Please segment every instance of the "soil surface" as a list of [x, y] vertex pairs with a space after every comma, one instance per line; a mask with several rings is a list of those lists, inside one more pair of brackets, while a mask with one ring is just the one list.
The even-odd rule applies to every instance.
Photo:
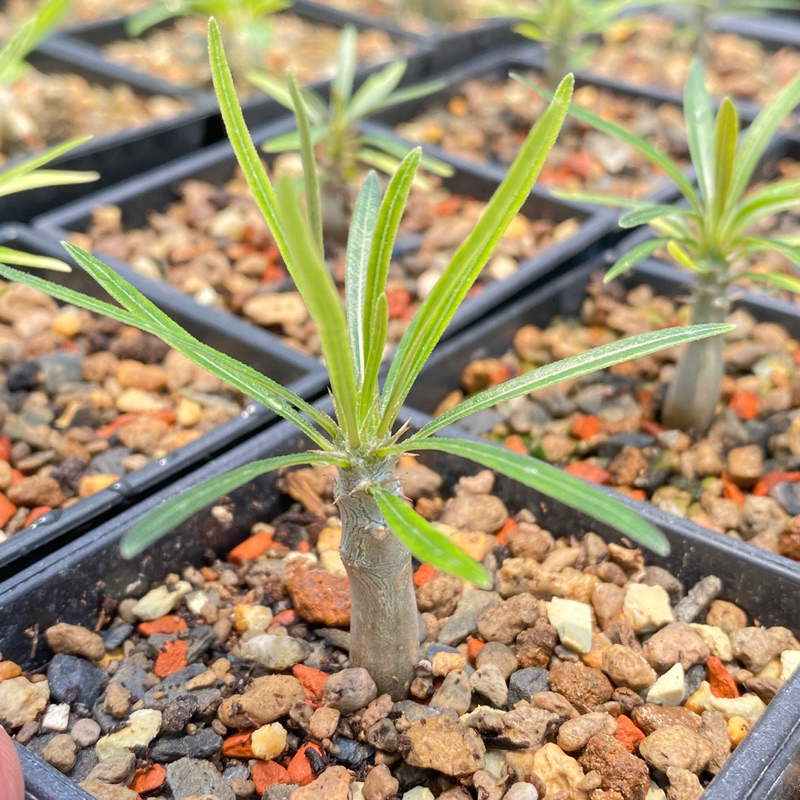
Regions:
[[106, 87], [91, 83], [80, 75], [67, 73], [44, 74], [30, 67], [7, 89], [0, 87], [0, 103], [5, 104], [0, 122], [0, 168], [8, 158], [32, 151], [37, 151], [72, 137], [91, 134], [99, 137], [120, 130], [139, 127], [160, 120], [172, 118], [191, 107], [188, 102], [164, 96], [139, 96], [129, 87], [122, 84]]
[[[149, 5], [149, 0], [73, 0], [61, 24], [61, 28], [80, 23], [90, 22], [101, 19], [115, 17], [142, 10]], [[7, 38], [9, 32], [14, 30], [34, 13], [38, 3], [31, 0], [7, 0], [3, 6], [3, 10], [0, 14], [0, 40]]]
[[[690, 42], [674, 21], [658, 15], [644, 15], [618, 20], [604, 38], [604, 45], [590, 58], [589, 69], [594, 73], [642, 86], [655, 85], [682, 93], [692, 56], [688, 49]], [[706, 68], [710, 91], [718, 96], [726, 95], [763, 105], [800, 71], [800, 51], [787, 46], [772, 52], [756, 41], [733, 34], [715, 33], [708, 37], [710, 58]]]
[[[207, 18], [177, 18], [169, 28], [151, 30], [138, 39], [116, 41], [104, 48], [105, 56], [110, 60], [167, 81], [178, 86], [210, 89], [212, 85], [208, 59]], [[341, 34], [339, 28], [308, 21], [289, 12], [271, 16], [272, 39], [264, 49], [263, 63], [248, 64], [246, 69], [265, 69], [284, 78], [288, 69], [293, 69], [300, 84], [331, 78], [335, 72]], [[365, 30], [358, 35], [357, 54], [360, 65], [377, 64], [398, 56], [409, 48], [394, 43], [386, 33], [378, 30]], [[238, 83], [241, 96], [254, 91], [246, 81]], [[236, 47], [231, 44], [227, 47], [231, 63], [235, 63]]]
[[[670, 380], [677, 351], [665, 351], [524, 397], [474, 416], [469, 423], [471, 430], [505, 441], [506, 445], [565, 467], [572, 474], [603, 484], [709, 527], [800, 561], [800, 367], [800, 345], [780, 325], [756, 322], [747, 312], [736, 310], [728, 317], [738, 328], [727, 335], [723, 397], [715, 420], [705, 437], [662, 428], [659, 417], [664, 388]], [[545, 326], [525, 325], [518, 330], [503, 357], [475, 360], [462, 371], [460, 387], [442, 387], [437, 414], [457, 403], [461, 398], [512, 376], [624, 336], [688, 322], [688, 308], [641, 285], [626, 293], [618, 285], [604, 286], [597, 281], [590, 289], [579, 319], [556, 318]]]
[[[278, 334], [288, 344], [316, 356], [320, 354], [319, 343], [308, 313], [298, 293], [294, 291], [276, 247], [239, 171], [233, 179], [220, 186], [191, 179], [178, 187], [179, 200], [163, 211], [150, 211], [146, 228], [129, 228], [118, 207], [98, 207], [87, 232], [70, 234], [72, 239], [85, 247], [123, 260], [149, 276], [167, 280], [201, 304], [223, 307]], [[397, 343], [420, 302], [428, 294], [454, 252], [473, 228], [486, 203], [471, 198], [453, 195], [443, 188], [430, 191], [412, 190], [401, 231], [422, 234], [421, 244], [415, 253], [394, 260], [389, 273], [389, 344]], [[558, 222], [544, 218], [533, 221], [520, 214], [515, 218], [475, 287], [475, 292], [493, 280], [501, 280], [516, 272], [521, 263], [574, 233], [579, 223], [574, 217]], [[329, 264], [339, 287], [343, 290], [344, 260], [342, 247], [330, 248]]]
[[67, 507], [103, 489], [133, 471], [191, 441], [240, 412], [244, 405], [241, 395], [152, 336], [70, 306], [60, 307], [52, 298], [20, 285], [4, 286], [0, 302], [0, 408], [3, 416], [0, 431], [0, 543], [17, 534], [45, 512]]
[[[470, 80], [459, 87], [446, 102], [428, 103], [426, 109], [411, 120], [397, 126], [398, 134], [412, 140], [436, 145], [471, 160], [508, 166], [515, 158], [525, 137], [546, 106], [546, 102], [528, 88], [511, 78], [499, 80]], [[588, 190], [639, 198], [652, 193], [664, 175], [629, 146], [568, 117], [541, 173], [538, 183], [569, 190]], [[587, 84], [576, 89], [573, 102], [642, 136], [683, 165], [688, 164], [688, 148], [681, 109], [676, 106], [631, 98]], [[526, 76], [539, 82], [542, 76], [530, 71]]]
[[475, 796], [511, 800], [565, 797], [587, 800], [661, 798], [697, 800], [797, 665], [800, 643], [786, 627], [759, 627], [749, 611], [725, 600], [726, 587], [713, 574], [688, 587], [666, 570], [647, 565], [641, 551], [603, 542], [596, 534], [556, 541], [527, 508], [512, 513], [493, 492], [494, 475], [486, 470], [460, 480], [452, 497], [441, 492], [441, 475], [411, 460], [402, 464], [404, 489], [419, 510], [494, 575], [493, 591], [480, 591], [422, 564], [413, 573], [420, 619], [420, 656], [408, 697], [397, 702], [378, 692], [367, 672], [348, 663], [349, 585], [338, 552], [341, 529], [332, 504], [332, 472], [307, 469], [286, 474], [278, 484], [301, 503], [267, 524], [261, 523], [224, 559], [192, 566], [126, 598], [107, 598], [99, 619], [85, 618], [86, 628], [64, 621], [40, 632], [54, 655], [45, 668], [26, 671], [10, 660], [0, 662], [0, 716], [17, 739], [99, 799], [136, 797], [301, 800], [362, 797], [366, 800], [469, 800]]
[[482, 25], [486, 22], [478, 17], [486, 3], [481, 0], [427, 0], [423, 2], [396, 3], [391, 0], [319, 0], [323, 3], [337, 9], [392, 23], [415, 33], [428, 34], [439, 33], [443, 31], [457, 31], [468, 30]]

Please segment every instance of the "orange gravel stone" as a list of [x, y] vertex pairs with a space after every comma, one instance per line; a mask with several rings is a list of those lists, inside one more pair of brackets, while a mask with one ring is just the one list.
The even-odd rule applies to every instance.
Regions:
[[254, 765], [251, 772], [251, 779], [253, 780], [257, 794], [261, 795], [269, 788], [276, 785], [290, 783], [291, 779], [287, 770], [275, 761], [261, 762]]
[[496, 540], [497, 544], [502, 546], [506, 544], [508, 537], [517, 529], [517, 523], [513, 518], [509, 517], [506, 520], [502, 528], [496, 535]]
[[305, 743], [290, 760], [288, 767], [288, 775], [291, 782], [304, 786], [310, 783], [314, 780], [314, 774], [306, 754], [307, 749], [312, 749], [321, 755], [321, 751], [318, 745], [311, 743]]
[[254, 758], [251, 743], [252, 730], [230, 736], [224, 740], [222, 747], [222, 754], [227, 757], [244, 759], [249, 758]]
[[274, 615], [273, 618], [272, 623], [286, 627], [295, 623], [298, 618], [293, 609], [287, 609]]
[[642, 501], [646, 500], [646, 493], [644, 490], [640, 489], [625, 487], [614, 487], [616, 491], [638, 501]]
[[10, 501], [1, 491], [0, 493], [0, 528], [2, 528], [13, 516], [16, 512], [17, 506]]
[[164, 678], [182, 669], [187, 666], [188, 642], [183, 640], [175, 640], [166, 642], [163, 647], [157, 658], [154, 669], [154, 673], [160, 678]]
[[52, 508], [48, 506], [40, 506], [31, 510], [31, 511], [25, 521], [23, 527], [26, 527], [30, 525], [38, 519], [45, 514], [51, 512]]
[[467, 642], [467, 657], [470, 663], [474, 665], [478, 655], [485, 645], [485, 643], [473, 637], [470, 637]]
[[0, 681], [19, 677], [22, 673], [20, 666], [11, 661], [0, 661]]
[[432, 580], [435, 574], [435, 568], [428, 564], [423, 564], [413, 573], [413, 582], [416, 587], [420, 587]]
[[521, 436], [513, 434], [506, 437], [504, 444], [506, 448], [514, 452], [524, 455], [529, 455], [529, 450]]
[[184, 619], [176, 615], [165, 615], [155, 620], [147, 622], [143, 622], [138, 625], [138, 630], [142, 635], [147, 636], [158, 634], [174, 634], [187, 629], [187, 625]]
[[292, 667], [292, 672], [294, 676], [300, 683], [305, 691], [307, 703], [314, 708], [319, 707], [322, 703], [324, 685], [328, 679], [329, 675], [323, 671], [300, 664], [297, 664]]
[[254, 560], [276, 545], [275, 544], [270, 533], [262, 532], [253, 535], [246, 539], [234, 548], [228, 555], [228, 560], [234, 564], [241, 564], [247, 561]]
[[165, 783], [166, 777], [166, 769], [158, 763], [151, 766], [137, 769], [130, 787], [135, 792], [141, 794], [153, 791], [159, 788]]
[[760, 408], [760, 399], [758, 395], [752, 392], [740, 390], [735, 393], [730, 401], [729, 406], [740, 419], [745, 421], [756, 419], [758, 416]]
[[200, 571], [203, 578], [207, 581], [217, 581], [219, 578], [219, 574], [212, 568], [207, 566], [203, 566]]
[[719, 658], [715, 656], [710, 656], [707, 661], [711, 693], [718, 698], [735, 698], [739, 697], [739, 692], [733, 677], [724, 666]]
[[9, 461], [10, 457], [11, 450], [12, 444], [10, 436], [3, 433], [0, 437], [0, 460]]
[[386, 293], [388, 308], [388, 315], [390, 319], [397, 319], [402, 318], [410, 304], [411, 300], [411, 294], [407, 289], [400, 287], [401, 288], [389, 289]]
[[636, 745], [639, 741], [645, 738], [645, 734], [640, 730], [630, 718], [625, 715], [620, 715], [617, 719], [617, 728], [615, 733], [615, 737], [629, 752], [633, 753]]
[[754, 488], [752, 494], [759, 496], [764, 496], [768, 495], [770, 490], [776, 485], [783, 482], [796, 482], [800, 481], [800, 471], [774, 471], [764, 474]]
[[288, 579], [286, 585], [296, 611], [305, 621], [321, 623], [333, 627], [347, 627], [350, 622], [351, 601], [349, 579], [343, 576], [338, 576], [320, 569], [305, 569], [294, 572]]
[[602, 422], [598, 417], [589, 415], [578, 415], [573, 422], [571, 429], [571, 433], [573, 437], [583, 440], [588, 440], [593, 438], [600, 433], [602, 426]]
[[601, 484], [607, 483], [610, 477], [610, 473], [602, 467], [587, 461], [577, 461], [565, 467], [565, 472], [592, 483]]
[[733, 483], [724, 472], [721, 477], [723, 482], [723, 496], [727, 499], [731, 500], [739, 507], [743, 507], [746, 498], [740, 488]]

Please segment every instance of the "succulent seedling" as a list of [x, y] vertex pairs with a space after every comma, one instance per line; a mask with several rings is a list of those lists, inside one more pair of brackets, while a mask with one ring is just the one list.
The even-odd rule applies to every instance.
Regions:
[[[584, 193], [553, 192], [559, 196], [630, 209], [618, 222], [626, 230], [646, 224], [657, 234], [624, 253], [604, 276], [608, 282], [663, 248], [675, 264], [693, 274], [692, 322], [699, 324], [724, 320], [730, 307], [729, 287], [743, 281], [800, 293], [800, 278], [782, 273], [750, 270], [747, 263], [752, 256], [776, 250], [800, 267], [800, 243], [795, 236], [760, 236], [753, 227], [781, 211], [800, 206], [800, 179], [778, 181], [752, 192], [747, 190], [774, 134], [800, 101], [800, 75], [790, 82], [763, 108], [742, 139], [736, 107], [729, 97], [722, 100], [716, 115], [706, 86], [701, 62], [692, 63], [683, 98], [691, 162], [697, 177], [697, 190], [680, 166], [645, 140], [623, 128], [574, 105], [569, 111], [576, 119], [622, 141], [649, 159], [677, 184], [684, 200], [678, 204], [648, 204], [622, 197]], [[719, 398], [723, 372], [722, 339], [689, 344], [680, 359], [661, 412], [668, 427], [704, 432], [712, 421]], [[514, 76], [541, 95], [542, 90], [519, 75]]]
[[[394, 61], [368, 77], [357, 90], [355, 84], [357, 31], [353, 26], [346, 26], [342, 32], [335, 76], [332, 80], [328, 104], [314, 90], [304, 89], [302, 95], [311, 126], [311, 139], [316, 149], [321, 168], [320, 180], [326, 233], [338, 239], [346, 237], [355, 198], [359, 167], [372, 167], [389, 174], [395, 171], [408, 149], [402, 142], [377, 132], [360, 130], [359, 124], [364, 118], [386, 108], [431, 94], [444, 86], [443, 81], [433, 81], [398, 89], [408, 64], [403, 60]], [[291, 91], [287, 83], [263, 72], [255, 72], [248, 76], [251, 82], [290, 110], [294, 109]], [[294, 130], [267, 141], [262, 147], [269, 153], [299, 151], [301, 146], [300, 133]], [[452, 175], [452, 169], [446, 163], [424, 155], [420, 164], [431, 173], [442, 176]]]
[[405, 155], [382, 194], [376, 175], [371, 172], [358, 194], [347, 249], [344, 305], [324, 262], [318, 174], [313, 156], [311, 128], [305, 104], [295, 81], [290, 81], [304, 166], [306, 203], [300, 202], [300, 191], [287, 176], [273, 186], [245, 124], [217, 25], [212, 19], [209, 32], [210, 57], [217, 95], [234, 152], [297, 287], [315, 320], [329, 374], [334, 416], [310, 404], [274, 380], [195, 339], [98, 259], [71, 245], [65, 245], [72, 256], [120, 305], [103, 302], [8, 267], [0, 267], [0, 274], [48, 292], [62, 300], [108, 316], [152, 334], [292, 423], [315, 445], [317, 449], [255, 461], [193, 488], [176, 500], [162, 505], [132, 527], [124, 539], [122, 555], [131, 557], [224, 494], [265, 473], [302, 464], [335, 466], [338, 470], [335, 495], [342, 522], [341, 554], [351, 586], [350, 658], [353, 665], [367, 668], [381, 692], [402, 697], [412, 680], [419, 644], [418, 618], [412, 578], [412, 556], [487, 589], [490, 583], [486, 570], [406, 504], [395, 470], [398, 456], [432, 450], [463, 457], [503, 473], [597, 519], [663, 554], [669, 546], [659, 531], [611, 496], [542, 462], [487, 443], [432, 435], [475, 412], [568, 379], [667, 347], [730, 330], [723, 324], [670, 329], [628, 338], [546, 366], [476, 394], [411, 435], [399, 419], [405, 399], [437, 342], [530, 192], [567, 113], [573, 85], [572, 75], [565, 77], [552, 100], [526, 138], [515, 161], [477, 222], [417, 311], [399, 345], [383, 386], [378, 381], [388, 322], [386, 285], [389, 263], [402, 212], [422, 155], [418, 148]]

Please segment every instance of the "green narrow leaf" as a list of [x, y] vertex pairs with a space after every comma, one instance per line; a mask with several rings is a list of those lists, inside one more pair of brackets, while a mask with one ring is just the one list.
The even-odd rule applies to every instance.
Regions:
[[0, 197], [33, 189], [69, 185], [76, 185], [96, 181], [100, 176], [98, 172], [58, 170], [38, 170], [9, 181], [0, 172]]
[[22, 61], [29, 50], [28, 45], [32, 38], [34, 26], [34, 19], [29, 19], [20, 27], [13, 37], [4, 44], [0, 50], [0, 82], [6, 73], [11, 70], [12, 66]]
[[[744, 279], [752, 281], [764, 283], [772, 287], [800, 294], [800, 279], [786, 274], [770, 272], [766, 273], [754, 272], [746, 272], [736, 276], [737, 281]], [[800, 257], [800, 250], [797, 255]]]
[[252, 462], [191, 488], [180, 495], [165, 502], [134, 524], [122, 540], [120, 550], [123, 558], [128, 559], [136, 556], [197, 512], [208, 506], [223, 495], [268, 472], [285, 467], [309, 464], [319, 465], [336, 463], [335, 459], [319, 454], [308, 452], [280, 456]]
[[[736, 162], [736, 154], [739, 130], [738, 116], [735, 107], [729, 98], [724, 98], [717, 113], [714, 132], [714, 198], [711, 206], [713, 219], [721, 220], [729, 200], [729, 192], [734, 173], [737, 167]], [[734, 203], [739, 198], [733, 196]]]
[[446, 81], [440, 80], [432, 80], [396, 90], [389, 95], [382, 103], [369, 109], [369, 113], [396, 106], [403, 103], [429, 96], [447, 87]]
[[762, 237], [754, 237], [744, 237], [739, 241], [745, 245], [748, 253], [777, 251], [783, 255], [795, 264], [800, 266], [800, 247], [785, 240], [777, 237], [769, 239]]
[[307, 221], [302, 214], [294, 185], [288, 176], [284, 176], [278, 186], [283, 225], [287, 240], [289, 257], [286, 261], [303, 267], [290, 272], [316, 326], [332, 389], [340, 415], [339, 422], [353, 447], [358, 445], [358, 427], [356, 409], [356, 397], [355, 372], [349, 346], [346, 320], [337, 289], [321, 254], [313, 244]]
[[699, 272], [705, 271], [676, 241], [672, 240], [667, 242], [666, 248], [670, 256], [679, 264], [689, 270]]
[[72, 272], [68, 264], [56, 258], [38, 255], [16, 250], [5, 246], [0, 246], [0, 262], [9, 265], [25, 266], [30, 267], [46, 269], [62, 272]]
[[663, 217], [676, 216], [692, 216], [696, 217], [696, 212], [675, 206], [663, 205], [654, 204], [656, 205], [648, 205], [625, 214], [618, 221], [619, 226], [623, 228], [633, 228]]
[[160, 23], [173, 18], [182, 14], [183, 10], [179, 8], [175, 8], [165, 2], [162, 7], [147, 8], [131, 15], [125, 22], [125, 30], [127, 35], [133, 38], [137, 38], [147, 31]]
[[[660, 167], [676, 184], [695, 210], [702, 214], [702, 209], [696, 193], [690, 181], [683, 172], [680, 166], [671, 159], [656, 149], [652, 144], [622, 127], [573, 104], [569, 110], [570, 115], [583, 122], [629, 145], [643, 155], [654, 164]], [[510, 76], [517, 80], [544, 98], [549, 99], [551, 93], [517, 73], [511, 71]]]
[[311, 128], [306, 108], [294, 73], [290, 71], [289, 76], [289, 83], [300, 142], [300, 149], [305, 191], [306, 206], [309, 222], [309, 226], [320, 255], [324, 258], [323, 226], [322, 219], [319, 176], [314, 151], [314, 147]]
[[[364, 310], [364, 331], [369, 333], [380, 327], [381, 321], [376, 318], [380, 297], [384, 295], [389, 268], [396, 238], [403, 212], [417, 171], [421, 156], [421, 148], [416, 148], [407, 154], [390, 180], [381, 204], [374, 235], [368, 271], [368, 278]], [[379, 341], [377, 337], [371, 335], [365, 338], [365, 363], [373, 363], [377, 350], [382, 354], [385, 343], [385, 329], [384, 339]], [[373, 375], [369, 370], [370, 380], [365, 379], [362, 389], [362, 403], [370, 403], [376, 387], [377, 373]]]
[[305, 413], [331, 435], [336, 431], [331, 419], [290, 390], [240, 362], [198, 341], [174, 322], [102, 262], [71, 244], [64, 243], [65, 249], [112, 297], [124, 305], [123, 298], [130, 304], [128, 312], [52, 282], [9, 268], [0, 268], [0, 273], [11, 279], [38, 289], [74, 305], [105, 315], [153, 334], [206, 369], [290, 421], [323, 449], [330, 449], [330, 443], [288, 404], [293, 405]]
[[800, 202], [800, 179], [782, 181], [767, 186], [743, 198], [732, 210], [735, 214], [730, 222], [728, 230], [732, 231], [745, 229], [760, 219], [792, 208]]
[[412, 450], [436, 450], [468, 459], [505, 475], [595, 519], [611, 527], [662, 556], [669, 554], [669, 543], [660, 531], [621, 503], [588, 484], [548, 464], [497, 446], [471, 441], [434, 437], [413, 444]]
[[748, 128], [736, 159], [736, 167], [730, 187], [730, 195], [738, 199], [744, 192], [750, 181], [761, 158], [773, 135], [787, 116], [800, 102], [800, 72], [768, 102]]
[[342, 29], [339, 48], [336, 73], [331, 82], [331, 91], [337, 95], [342, 104], [346, 105], [351, 98], [356, 66], [357, 31], [353, 25], [348, 24]]
[[[254, 71], [247, 74], [247, 80], [254, 86], [267, 94], [290, 111], [294, 108], [290, 90], [286, 83], [267, 73]], [[327, 115], [327, 108], [324, 102], [317, 93], [304, 87], [301, 92], [311, 120], [315, 124], [320, 123]]]
[[[358, 137], [360, 141], [402, 160], [414, 146], [402, 140], [380, 133], [370, 131], [362, 133]], [[451, 165], [439, 159], [423, 153], [420, 164], [425, 169], [433, 174], [443, 177], [448, 177], [454, 175], [454, 170]]]
[[559, 189], [555, 187], [548, 187], [549, 193], [557, 199], [567, 201], [623, 208], [637, 209], [641, 207], [641, 201], [621, 196], [585, 191], [571, 191]]
[[569, 74], [562, 82], [549, 106], [539, 118], [526, 139], [503, 181], [495, 192], [473, 230], [456, 252], [431, 292], [424, 300], [401, 339], [384, 387], [380, 433], [388, 433], [412, 385], [456, 311], [488, 260], [499, 241], [527, 198], [554, 143], [568, 108], [574, 80]]
[[[371, 421], [364, 427], [365, 432], [372, 432], [379, 421], [377, 398], [378, 377], [388, 334], [388, 301], [385, 293], [379, 296], [372, 319], [373, 323], [371, 328], [365, 329], [369, 334], [365, 343], [365, 349], [367, 354], [360, 406], [360, 418], [366, 421], [369, 416]], [[370, 418], [369, 410], [374, 408], [374, 413]]]
[[387, 491], [378, 487], [374, 487], [370, 490], [389, 528], [417, 559], [436, 568], [475, 584], [484, 589], [490, 589], [492, 585], [491, 579], [483, 566], [470, 557], [461, 548], [454, 544], [415, 511], [407, 506], [402, 499]]
[[364, 380], [365, 366], [364, 321], [367, 295], [368, 273], [370, 258], [381, 199], [381, 190], [376, 174], [371, 171], [365, 180], [355, 202], [348, 238], [346, 253], [345, 288], [346, 314], [351, 348], [356, 375], [357, 388], [361, 389]]
[[92, 136], [88, 135], [86, 136], [73, 138], [58, 144], [46, 150], [37, 156], [30, 158], [15, 166], [8, 169], [4, 170], [0, 178], [3, 182], [14, 180], [35, 170], [51, 162], [62, 155], [91, 140]]
[[650, 256], [658, 249], [665, 246], [669, 240], [664, 238], [657, 238], [648, 240], [635, 246], [623, 254], [605, 274], [603, 278], [603, 283], [608, 283], [627, 271], [634, 267], [639, 263]]
[[404, 60], [396, 60], [377, 72], [370, 75], [353, 95], [347, 110], [347, 121], [352, 122], [361, 119], [375, 109], [380, 107], [381, 103], [395, 90], [405, 72], [407, 65]]
[[523, 395], [535, 392], [564, 380], [576, 378], [617, 364], [691, 341], [722, 334], [733, 329], [731, 324], [711, 324], [671, 328], [634, 335], [587, 351], [538, 368], [503, 383], [480, 392], [434, 419], [407, 440], [403, 445], [426, 437], [443, 428], [475, 413]]
[[689, 148], [692, 162], [696, 172], [702, 195], [707, 205], [712, 202], [714, 195], [714, 157], [712, 152], [713, 132], [713, 110], [711, 98], [705, 86], [705, 77], [702, 62], [695, 58], [692, 64], [687, 79], [684, 95], [684, 110]]

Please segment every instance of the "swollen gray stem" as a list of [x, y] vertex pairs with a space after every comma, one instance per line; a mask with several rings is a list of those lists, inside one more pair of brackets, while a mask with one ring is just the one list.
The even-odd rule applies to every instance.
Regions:
[[[673, 378], [668, 388], [662, 414], [663, 422], [667, 427], [686, 431], [693, 430], [701, 434], [705, 432], [712, 422], [719, 397], [724, 369], [723, 358], [724, 336], [714, 336], [705, 339], [689, 343], [680, 358]], [[710, 282], [696, 287], [691, 320], [693, 324], [724, 322], [731, 304], [723, 286]]]
[[381, 693], [389, 693], [394, 700], [405, 697], [412, 679], [419, 648], [419, 624], [412, 575], [412, 562], [410, 552], [389, 530], [375, 501], [367, 490], [370, 484], [376, 484], [402, 498], [402, 490], [394, 474], [395, 459], [382, 459], [364, 463], [357, 468], [340, 470], [336, 486], [336, 501], [340, 510], [342, 526], [341, 556], [351, 583], [350, 658], [352, 665], [366, 668]]

